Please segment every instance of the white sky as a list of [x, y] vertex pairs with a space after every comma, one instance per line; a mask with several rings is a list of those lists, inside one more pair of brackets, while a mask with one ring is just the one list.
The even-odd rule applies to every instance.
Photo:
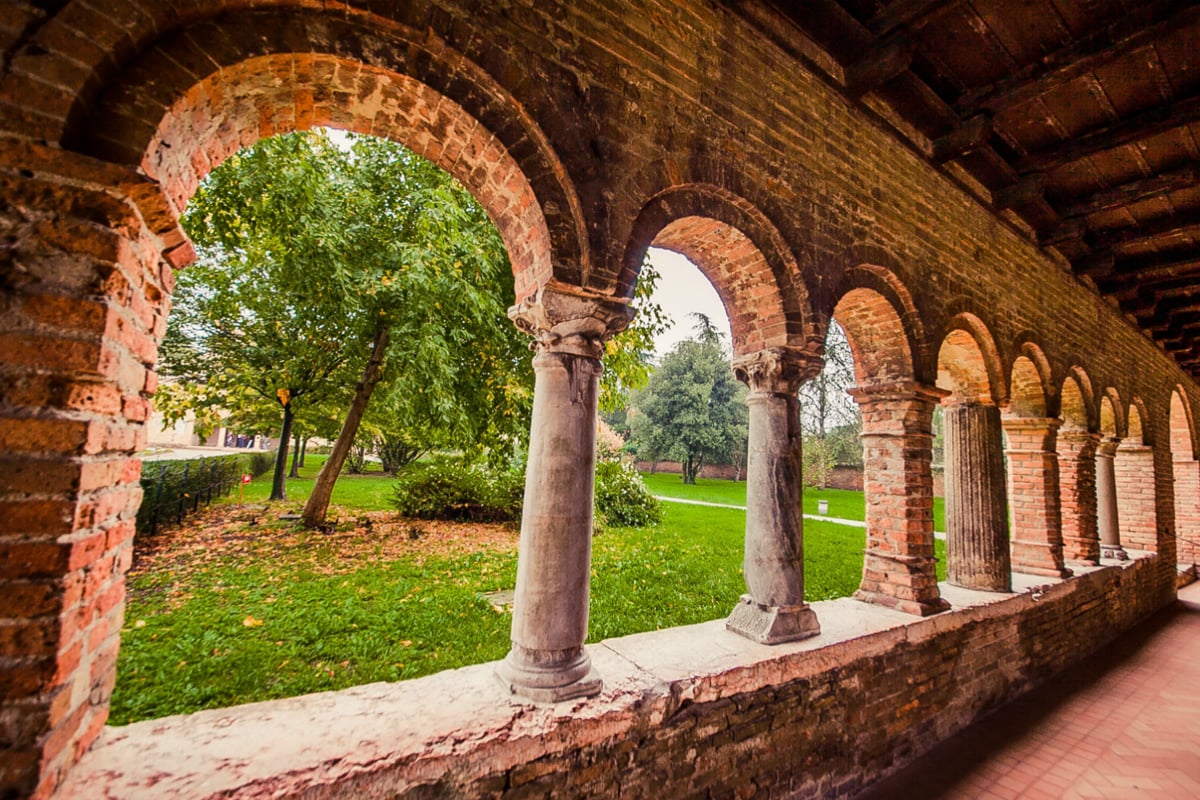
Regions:
[[692, 312], [699, 312], [708, 316], [724, 336], [727, 345], [731, 342], [729, 320], [723, 305], [713, 286], [694, 264], [678, 253], [658, 248], [650, 248], [649, 258], [661, 277], [652, 299], [659, 304], [674, 324], [663, 334], [656, 338], [656, 360], [662, 359], [678, 342], [693, 336], [695, 321], [688, 315]]

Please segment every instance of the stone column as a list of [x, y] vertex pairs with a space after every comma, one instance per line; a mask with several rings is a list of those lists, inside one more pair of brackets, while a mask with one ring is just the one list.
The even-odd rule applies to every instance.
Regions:
[[931, 419], [934, 408], [947, 392], [910, 382], [856, 388], [849, 391], [864, 414], [862, 431], [867, 545], [862, 583], [855, 595], [857, 599], [890, 607], [924, 617], [950, 608], [938, 591], [934, 546]]
[[1060, 506], [1059, 475], [1056, 436], [1060, 421], [1056, 418], [1036, 418], [1014, 417], [1003, 420], [1002, 425], [1007, 438], [1008, 488], [1010, 519], [1012, 527], [1011, 558], [1013, 569], [1024, 573], [1054, 577], [1067, 577], [1073, 573], [1064, 567]]
[[536, 296], [510, 309], [509, 315], [520, 328], [533, 335], [535, 386], [511, 635], [512, 649], [497, 671], [510, 692], [538, 701], [555, 702], [599, 693], [602, 684], [583, 647], [587, 632], [592, 524], [596, 413], [603, 341], [626, 327], [631, 311], [622, 304], [542, 288]]
[[1098, 446], [1096, 454], [1096, 475], [1098, 528], [1101, 546], [1101, 557], [1122, 560], [1128, 559], [1120, 541], [1114, 458], [1121, 439], [1114, 437], [1103, 437]]
[[815, 613], [804, 603], [803, 578], [801, 434], [797, 393], [801, 383], [820, 370], [821, 360], [792, 350], [774, 348], [735, 359], [734, 374], [750, 387], [747, 469], [747, 510], [744, 567], [748, 593], [743, 595], [727, 621], [727, 629], [761, 643], [772, 644], [805, 638], [820, 633]]
[[1004, 592], [1011, 591], [1009, 539], [1006, 521], [1006, 486], [1002, 453], [1000, 412], [994, 405], [979, 403], [962, 403], [945, 407], [944, 416], [947, 549], [947, 574], [949, 583], [971, 589]]
[[1098, 565], [1100, 556], [1100, 546], [1097, 523], [1096, 451], [1100, 440], [1099, 434], [1077, 429], [1059, 430], [1057, 441], [1060, 482], [1060, 509], [1065, 560], [1089, 566]]

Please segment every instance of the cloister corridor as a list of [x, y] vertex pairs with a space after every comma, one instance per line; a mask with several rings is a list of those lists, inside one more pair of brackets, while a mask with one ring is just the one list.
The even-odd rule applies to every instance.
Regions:
[[1200, 582], [1180, 589], [1178, 603], [1159, 612], [1140, 631], [1105, 648], [1084, 668], [1063, 674], [945, 743], [879, 785], [857, 796], [855, 800], [921, 797], [930, 800], [1083, 800], [1087, 798], [1157, 798], [1187, 800], [1200, 796], [1200, 678]]
[[[1160, 691], [1139, 676], [1194, 666], [1194, 588], [1176, 605], [1177, 575], [1200, 562], [1200, 158], [1200, 5], [1174, 0], [812, 0], [6, 0], [0, 4], [0, 800], [61, 798], [682, 797], [850, 798], [978, 722], [1043, 687], [1087, 673], [1108, 644], [1137, 650], [1110, 670], [1115, 694], [1152, 710], [1131, 729], [1147, 736], [1195, 708], [1175, 683]], [[529, 340], [535, 377], [512, 624], [506, 659], [426, 676], [128, 725], [107, 726], [125, 612], [146, 429], [177, 274], [197, 258], [180, 219], [206, 175], [241, 148], [268, 137], [322, 126], [394, 140], [456, 177], [498, 227], [512, 271], [510, 320]], [[608, 341], [630, 323], [640, 268], [650, 246], [674, 250], [697, 264], [730, 312], [733, 375], [748, 388], [747, 508], [740, 596], [726, 597], [727, 618], [588, 644], [597, 397]], [[798, 388], [820, 371], [831, 320], [843, 327], [853, 352], [865, 475], [864, 570], [854, 597], [806, 602]], [[933, 536], [932, 419], [937, 408], [945, 420], [947, 580], [939, 583]], [[991, 792], [1020, 791], [1038, 757], [989, 740]], [[1113, 785], [1147, 754], [1120, 734], [1090, 772]], [[1057, 748], [1079, 730], [1069, 724], [1045, 742]], [[1084, 686], [1079, 720], [1097, 713]], [[1163, 644], [1162, 631], [1184, 631], [1181, 645]]]

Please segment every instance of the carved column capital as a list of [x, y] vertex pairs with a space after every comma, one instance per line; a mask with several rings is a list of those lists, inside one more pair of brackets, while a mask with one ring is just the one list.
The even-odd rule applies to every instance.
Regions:
[[823, 365], [823, 360], [808, 353], [791, 348], [781, 347], [767, 349], [736, 357], [732, 363], [735, 376], [749, 387], [752, 393], [774, 394], [795, 396], [802, 384], [820, 372]]
[[846, 391], [859, 405], [864, 406], [875, 403], [904, 403], [921, 402], [937, 404], [950, 395], [950, 391], [913, 381], [896, 381], [892, 382], [867, 384], [850, 388]]
[[1098, 445], [1101, 440], [1101, 434], [1077, 427], [1072, 427], [1068, 428], [1060, 428], [1058, 435], [1059, 441], [1075, 444], [1082, 446], [1089, 445], [1094, 446]]
[[603, 357], [605, 341], [624, 330], [633, 319], [633, 311], [626, 303], [602, 297], [574, 294], [553, 287], [542, 287], [533, 295], [508, 309], [508, 315], [517, 327], [534, 338], [531, 348], [540, 353], [551, 352], [570, 354], [597, 359]]
[[1098, 457], [1110, 459], [1114, 458], [1117, 450], [1121, 443], [1121, 438], [1109, 435], [1103, 435], [1098, 443], [1096, 453]]

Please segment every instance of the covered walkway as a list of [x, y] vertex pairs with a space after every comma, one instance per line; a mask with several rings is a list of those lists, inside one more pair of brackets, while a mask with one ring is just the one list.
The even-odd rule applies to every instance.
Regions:
[[929, 800], [960, 798], [1041, 800], [1083, 798], [1153, 798], [1189, 800], [1200, 796], [1200, 582], [1180, 590], [1178, 603], [1147, 620], [1139, 630], [1130, 633], [1081, 664], [947, 742], [891, 778], [855, 799], [862, 800], [919, 797]]

